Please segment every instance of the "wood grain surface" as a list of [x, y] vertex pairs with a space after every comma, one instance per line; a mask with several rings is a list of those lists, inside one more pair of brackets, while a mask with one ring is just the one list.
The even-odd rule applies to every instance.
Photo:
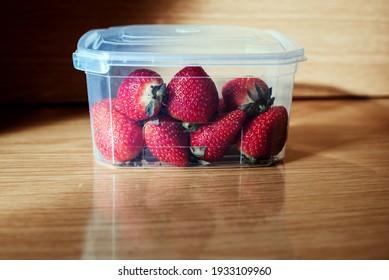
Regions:
[[111, 169], [93, 161], [88, 113], [85, 107], [60, 106], [46, 107], [2, 107], [0, 113], [3, 120], [0, 125], [0, 259], [389, 259], [389, 240], [387, 236], [389, 229], [389, 140], [388, 99], [297, 101], [293, 104], [289, 138], [284, 163], [269, 168], [195, 169]]
[[295, 96], [385, 96], [389, 95], [387, 81], [389, 74], [389, 0], [356, 1], [344, 0], [315, 1], [303, 0], [299, 1], [283, 0], [278, 1], [262, 0], [257, 1], [247, 0], [236, 1], [230, 0], [202, 0], [184, 1], [162, 0], [124, 1], [71, 0], [65, 1], [7, 1], [2, 6], [0, 23], [3, 27], [0, 54], [2, 65], [0, 103], [17, 103], [78, 102], [87, 100], [85, 78], [83, 73], [73, 69], [72, 56], [80, 36], [90, 29], [132, 24], [230, 24], [277, 30], [295, 39], [305, 48], [308, 61], [301, 64], [297, 72]]

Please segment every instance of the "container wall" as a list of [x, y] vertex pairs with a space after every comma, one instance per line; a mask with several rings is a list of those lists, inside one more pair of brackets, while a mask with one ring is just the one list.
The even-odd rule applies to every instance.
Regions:
[[[212, 66], [203, 68], [209, 77], [203, 77], [196, 81], [200, 84], [204, 81], [214, 84], [219, 99], [217, 108], [209, 119], [183, 128], [185, 141], [172, 143], [162, 143], [156, 148], [155, 140], [153, 144], [147, 143], [145, 134], [158, 133], [152, 129], [146, 130], [147, 125], [155, 127], [160, 120], [171, 123], [166, 127], [175, 127], [171, 130], [177, 129], [177, 124], [181, 127], [184, 122], [176, 117], [170, 118], [170, 106], [167, 101], [171, 95], [169, 84], [172, 80], [177, 80], [176, 73], [180, 71], [183, 67], [160, 67], [146, 68], [158, 73], [167, 87], [160, 111], [156, 116], [141, 120], [134, 120], [123, 108], [123, 98], [117, 98], [120, 87], [132, 72], [146, 67], [112, 67], [107, 75], [87, 73], [88, 94], [91, 118], [91, 123], [94, 152], [96, 160], [118, 167], [181, 166], [198, 167], [205, 166], [210, 167], [259, 166], [269, 165], [281, 161], [286, 153], [284, 148], [276, 153], [267, 151], [265, 155], [259, 156], [244, 155], [247, 150], [244, 146], [263, 145], [256, 142], [246, 145], [248, 141], [246, 135], [249, 125], [262, 113], [251, 108], [257, 108], [258, 102], [246, 109], [244, 118], [240, 118], [230, 112], [239, 109], [224, 104], [223, 94], [226, 90], [226, 84], [238, 78], [258, 78], [264, 82], [271, 94], [268, 98], [273, 100], [264, 111], [268, 111], [273, 107], [282, 107], [286, 109], [288, 123], [290, 113], [296, 64], [285, 64], [287, 65], [265, 66], [227, 67]], [[254, 133], [264, 133], [265, 145], [271, 145], [272, 142], [283, 141], [278, 139], [283, 136], [276, 124], [268, 128], [263, 126]], [[203, 145], [194, 141], [195, 131], [205, 126], [215, 126], [199, 138], [208, 143]], [[159, 153], [175, 154], [185, 152], [187, 159], [186, 163], [178, 163]], [[204, 149], [218, 155], [214, 157], [206, 157], [202, 154]], [[231, 115], [230, 122], [221, 120], [229, 114]], [[184, 110], [194, 111], [203, 109], [192, 107]], [[185, 95], [185, 99], [191, 99], [191, 91]], [[224, 127], [227, 132], [222, 132], [220, 127]], [[187, 80], [200, 77], [186, 77]], [[138, 134], [142, 134], [141, 141]], [[222, 121], [222, 125], [216, 125]], [[202, 151], [196, 151], [199, 147]], [[267, 129], [271, 131], [264, 132]], [[150, 124], [153, 119], [154, 123]]]

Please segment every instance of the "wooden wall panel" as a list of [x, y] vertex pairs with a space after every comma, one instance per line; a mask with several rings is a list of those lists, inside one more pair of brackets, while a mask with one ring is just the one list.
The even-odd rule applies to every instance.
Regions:
[[64, 102], [85, 101], [87, 97], [84, 73], [73, 69], [71, 56], [76, 47], [77, 39], [89, 29], [107, 27], [116, 25], [158, 23], [232, 24], [277, 30], [294, 38], [305, 47], [308, 60], [300, 65], [296, 78], [296, 87], [295, 96], [329, 96], [350, 95], [389, 96], [387, 81], [389, 77], [389, 0], [357, 0], [301, 1], [283, 0], [276, 1], [264, 0], [255, 1], [251, 0], [200, 0], [184, 1], [160, 0], [124, 1], [70, 0], [61, 2], [37, 0], [24, 3], [7, 1], [2, 8], [0, 22], [2, 29], [0, 51], [2, 66], [0, 102]]

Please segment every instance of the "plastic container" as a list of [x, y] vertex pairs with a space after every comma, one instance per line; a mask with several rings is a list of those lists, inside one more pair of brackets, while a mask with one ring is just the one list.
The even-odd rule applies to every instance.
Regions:
[[280, 161], [284, 158], [294, 83], [294, 78], [298, 63], [305, 60], [304, 49], [291, 39], [275, 31], [229, 26], [148, 25], [131, 25], [89, 31], [80, 38], [77, 49], [73, 56], [74, 67], [86, 72], [94, 154], [97, 160], [114, 166], [127, 167], [171, 166], [188, 167], [215, 167], [266, 166]]

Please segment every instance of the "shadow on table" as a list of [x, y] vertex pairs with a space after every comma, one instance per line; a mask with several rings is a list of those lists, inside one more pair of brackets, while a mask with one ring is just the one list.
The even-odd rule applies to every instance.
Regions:
[[83, 117], [89, 117], [88, 107], [86, 103], [78, 103], [74, 104], [46, 104], [12, 105], [6, 105], [4, 104], [0, 105], [0, 119], [2, 120], [0, 123], [0, 133], [13, 132], [36, 126], [41, 126], [56, 122]]
[[368, 99], [372, 96], [366, 95], [369, 93], [363, 92], [355, 93], [347, 90], [332, 86], [328, 85], [320, 85], [304, 83], [296, 83], [294, 86], [294, 99], [312, 100], [323, 99]]
[[352, 143], [368, 139], [376, 126], [383, 128], [389, 129], [389, 122], [387, 116], [381, 113], [387, 111], [387, 108], [374, 99], [360, 99], [348, 98], [350, 99], [306, 100], [299, 100], [294, 102], [289, 130], [286, 153], [286, 163], [302, 159], [311, 155], [348, 145]]

